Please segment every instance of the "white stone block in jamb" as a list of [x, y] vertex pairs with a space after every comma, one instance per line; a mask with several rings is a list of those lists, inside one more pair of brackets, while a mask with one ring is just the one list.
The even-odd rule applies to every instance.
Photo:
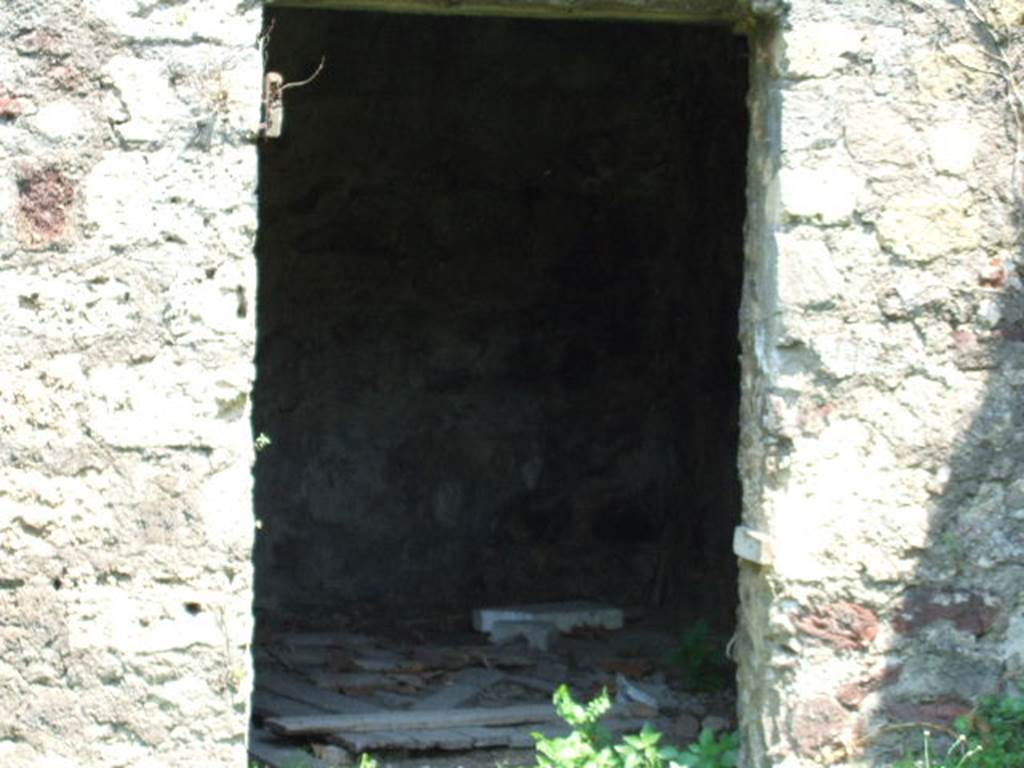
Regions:
[[613, 630], [622, 628], [624, 621], [623, 611], [619, 608], [601, 603], [585, 601], [571, 601], [569, 602], [545, 603], [476, 609], [472, 617], [474, 629], [480, 632], [490, 633], [498, 622], [543, 622], [553, 625], [560, 633], [568, 632], [578, 627], [595, 627]]
[[745, 526], [739, 526], [734, 530], [733, 545], [734, 554], [741, 559], [763, 566], [771, 565], [774, 560], [774, 549], [768, 535], [754, 530]]
[[849, 223], [865, 186], [861, 178], [844, 167], [830, 165], [816, 168], [792, 167], [783, 168], [779, 175], [779, 197], [784, 214], [788, 219], [809, 221], [829, 225]]
[[828, 96], [827, 83], [807, 82], [782, 90], [779, 94], [782, 129], [786, 152], [798, 152], [820, 149], [838, 145], [843, 141], [846, 128], [846, 122], [840, 110], [842, 105]]
[[841, 292], [843, 280], [833, 262], [831, 251], [822, 240], [815, 238], [804, 238], [797, 234], [780, 232], [775, 234], [777, 250], [777, 291], [780, 304], [791, 307], [806, 307], [819, 306], [829, 303]]

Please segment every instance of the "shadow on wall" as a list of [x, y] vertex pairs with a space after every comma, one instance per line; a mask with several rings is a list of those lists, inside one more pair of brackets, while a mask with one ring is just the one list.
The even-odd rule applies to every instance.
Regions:
[[[988, 332], [969, 327], [952, 328], [953, 362], [964, 383], [978, 391], [980, 402], [974, 409], [965, 404], [966, 417], [949, 459], [934, 466], [929, 491], [934, 496], [925, 540], [912, 578], [908, 579], [889, 617], [893, 632], [890, 660], [872, 679], [861, 681], [848, 689], [843, 704], [853, 706], [876, 686], [882, 691], [877, 716], [891, 724], [926, 723], [949, 726], [955, 718], [968, 712], [980, 697], [993, 693], [1018, 695], [1024, 679], [1024, 600], [1024, 403], [1019, 385], [1024, 368], [1024, 297], [1020, 289], [1020, 252], [1017, 264], [995, 263], [979, 273], [980, 303], [1000, 318]], [[920, 747], [919, 730], [910, 747]]]
[[[894, 359], [895, 381], [859, 406], [858, 416], [877, 444], [860, 457], [877, 463], [871, 481], [890, 487], [853, 489], [871, 520], [849, 522], [866, 554], [850, 583], [827, 586], [844, 597], [795, 622], [809, 649], [827, 647], [829, 662], [850, 676], [823, 681], [829, 693], [807, 702], [795, 702], [786, 726], [793, 748], [808, 759], [842, 763], [866, 747], [873, 765], [889, 765], [894, 752], [920, 752], [925, 728], [933, 732], [937, 755], [953, 722], [989, 694], [1018, 696], [1024, 686], [1024, 383], [1024, 261], [1021, 189], [1012, 204], [998, 186], [1008, 175], [1013, 149], [998, 140], [1002, 108], [994, 89], [969, 92], [979, 125], [986, 120], [994, 135], [991, 154], [975, 159], [975, 208], [960, 222], [952, 222], [979, 248], [933, 254], [935, 258], [919, 266], [891, 255], [899, 281], [878, 286], [875, 298], [885, 318], [887, 335], [910, 340]], [[915, 202], [940, 195], [940, 181], [923, 178]]]
[[[904, 498], [926, 493], [930, 501], [916, 506], [909, 501], [872, 524], [881, 544], [861, 564], [860, 583], [853, 587], [862, 597], [840, 599], [796, 621], [805, 641], [830, 648], [839, 667], [863, 664], [859, 673], [827, 682], [832, 694], [797, 704], [788, 727], [796, 747], [805, 757], [840, 763], [866, 748], [875, 765], [889, 765], [896, 752], [921, 752], [924, 729], [932, 731], [936, 753], [950, 743], [947, 734], [956, 718], [971, 711], [980, 698], [991, 694], [1018, 696], [1024, 691], [1024, 403], [1024, 292], [1020, 283], [1024, 249], [1016, 245], [1015, 256], [980, 269], [978, 285], [951, 289], [943, 303], [971, 303], [992, 320], [985, 331], [979, 321], [921, 320], [946, 327], [949, 355], [930, 377], [912, 376], [876, 402], [874, 431], [891, 447], [901, 466], [876, 482], [901, 482], [901, 476], [920, 472], [921, 487], [907, 481]], [[935, 314], [935, 305], [911, 310], [891, 322], [916, 322], [916, 314]], [[899, 421], [915, 423], [917, 431], [890, 427]], [[895, 562], [885, 562], [887, 546]]]
[[[1021, 386], [1024, 381], [1024, 246], [1021, 235], [1024, 201], [1019, 166], [1011, 176], [1008, 237], [990, 237], [987, 251], [975, 252], [963, 273], [975, 276], [974, 285], [947, 285], [948, 306], [936, 308], [948, 321], [950, 367], [941, 384], [935, 384], [935, 401], [915, 403], [920, 412], [949, 413], [952, 400], [961, 408], [956, 437], [943, 457], [923, 449], [919, 466], [932, 474], [927, 490], [932, 498], [924, 543], [916, 554], [916, 569], [887, 615], [892, 632], [889, 662], [869, 679], [846, 688], [844, 706], [855, 708], [866, 694], [879, 690], [875, 726], [883, 726], [878, 749], [894, 742], [914, 751], [922, 747], [921, 727], [900, 731], [899, 724], [922, 723], [948, 727], [957, 717], [970, 711], [981, 697], [991, 694], [1019, 696], [1024, 686], [1024, 403]], [[976, 15], [968, 28], [984, 51], [992, 40]], [[1024, 119], [1024, 105], [999, 94], [1005, 108]], [[991, 94], [980, 91], [973, 95], [979, 109], [993, 109]], [[1005, 146], [1007, 164], [1019, 159], [1019, 148]], [[987, 206], [994, 211], [1006, 205], [996, 191]], [[929, 444], [928, 436], [922, 434], [921, 447]], [[924, 432], [938, 426], [924, 422]]]
[[[862, 678], [844, 681], [837, 690], [832, 731], [854, 733], [876, 755], [921, 751], [924, 728], [932, 732], [936, 751], [950, 742], [943, 735], [959, 716], [970, 712], [980, 697], [992, 694], [1019, 695], [1024, 681], [1024, 455], [1024, 402], [1020, 387], [1024, 370], [1024, 295], [1021, 284], [1024, 251], [1018, 243], [1008, 259], [995, 259], [975, 269], [977, 284], [949, 287], [944, 307], [893, 308], [892, 322], [933, 322], [917, 315], [954, 315], [953, 304], [973, 307], [964, 320], [938, 320], [948, 331], [948, 365], [934, 378], [914, 377], [893, 393], [893, 420], [902, 408], [920, 421], [917, 441], [902, 446], [930, 476], [926, 488], [931, 499], [921, 539], [907, 534], [904, 556], [917, 562], [886, 604], [874, 610], [852, 606], [851, 624], [864, 630], [862, 649], [888, 624], [886, 659]], [[886, 589], [885, 581], [872, 581], [871, 563], [864, 563], [864, 581], [871, 587]], [[893, 532], [913, 529], [917, 523], [893, 519]], [[950, 425], [953, 411], [960, 417]]]

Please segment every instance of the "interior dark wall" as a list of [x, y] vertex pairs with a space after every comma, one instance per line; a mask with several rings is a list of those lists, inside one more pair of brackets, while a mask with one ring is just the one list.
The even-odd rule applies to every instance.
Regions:
[[273, 441], [257, 458], [255, 504], [262, 525], [255, 554], [257, 607], [286, 613], [363, 604], [459, 608], [494, 602], [593, 597], [624, 603], [683, 603], [732, 617], [736, 576], [729, 543], [740, 512], [736, 472], [738, 318], [747, 130], [745, 41], [723, 29], [669, 25], [427, 17], [275, 10], [268, 68], [300, 80], [326, 55], [325, 69], [315, 83], [286, 92], [285, 134], [261, 148], [257, 381], [253, 425]]

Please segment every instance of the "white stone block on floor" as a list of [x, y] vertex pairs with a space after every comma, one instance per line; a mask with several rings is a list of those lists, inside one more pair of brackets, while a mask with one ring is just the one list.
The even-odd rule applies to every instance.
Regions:
[[558, 629], [553, 623], [545, 621], [497, 621], [492, 626], [489, 637], [490, 641], [495, 644], [501, 644], [522, 638], [526, 640], [528, 647], [536, 650], [547, 651], [550, 647], [552, 641], [558, 633]]
[[578, 627], [595, 627], [607, 629], [622, 629], [624, 619], [622, 609], [606, 604], [586, 601], [571, 601], [573, 602], [545, 603], [477, 609], [473, 613], [473, 624], [476, 631], [490, 633], [497, 622], [540, 622], [552, 624], [559, 632], [566, 633]]

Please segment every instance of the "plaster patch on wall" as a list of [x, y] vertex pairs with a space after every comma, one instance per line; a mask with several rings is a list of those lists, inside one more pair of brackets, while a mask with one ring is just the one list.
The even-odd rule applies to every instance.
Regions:
[[83, 183], [84, 217], [90, 235], [109, 239], [122, 246], [144, 237], [152, 237], [147, 226], [145, 233], [134, 230], [134, 223], [140, 221], [152, 222], [154, 185], [150, 184], [136, 185], [127, 181], [152, 179], [149, 159], [143, 153], [128, 153], [121, 151], [109, 151], [93, 167]]
[[188, 119], [189, 111], [180, 101], [169, 83], [169, 75], [165, 62], [118, 54], [108, 62], [104, 71], [124, 107], [124, 117], [113, 123], [117, 135], [129, 146], [160, 143], [165, 140], [169, 129], [175, 127]]
[[237, 23], [236, 3], [211, 3], [204, 0], [186, 0], [182, 2], [163, 3], [158, 0], [85, 0], [84, 5], [88, 12], [113, 27], [119, 34], [131, 39], [149, 41], [154, 40], [184, 42], [202, 40], [235, 45], [255, 44], [255, 39], [245, 25]]
[[189, 603], [212, 605], [205, 595], [199, 595], [186, 587], [137, 587], [128, 595], [122, 586], [106, 586], [80, 592], [75, 603], [67, 606], [68, 616], [69, 645], [72, 650], [109, 649], [129, 657], [139, 654], [155, 654], [167, 651], [199, 651], [200, 647], [221, 648], [225, 641], [214, 610], [208, 610], [191, 613], [184, 607]]
[[199, 511], [204, 522], [204, 528], [212, 544], [222, 547], [241, 546], [247, 547], [251, 546], [254, 531], [251, 504], [251, 494], [246, 486], [249, 472], [246, 466], [239, 466], [237, 462], [223, 471], [207, 479], [203, 486], [199, 503]]
[[785, 37], [785, 50], [783, 68], [784, 76], [792, 79], [813, 78], [823, 78], [840, 69], [848, 62], [847, 57], [854, 55], [863, 47], [867, 36], [863, 31], [842, 22], [817, 22], [803, 24]]
[[81, 139], [83, 133], [88, 126], [86, 117], [74, 102], [70, 100], [60, 100], [43, 105], [29, 121], [32, 126], [47, 138], [57, 142], [75, 139]]
[[927, 132], [926, 136], [933, 165], [938, 171], [955, 175], [963, 174], [971, 168], [981, 140], [980, 132], [964, 115], [960, 118], [931, 127]]
[[928, 197], [918, 193], [903, 193], [887, 200], [877, 222], [879, 243], [892, 253], [918, 263], [928, 263], [948, 256], [952, 253], [976, 247], [980, 244], [979, 233], [983, 228], [972, 201], [967, 196], [952, 200], [946, 197]]

